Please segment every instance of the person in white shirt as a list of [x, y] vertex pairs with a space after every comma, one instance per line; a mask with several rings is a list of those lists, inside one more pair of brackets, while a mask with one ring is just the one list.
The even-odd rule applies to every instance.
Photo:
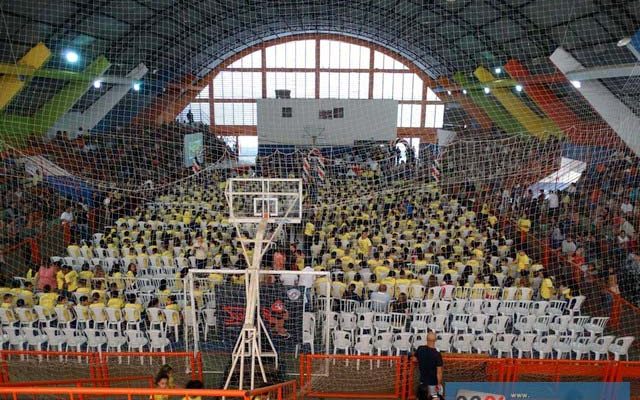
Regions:
[[548, 195], [547, 199], [548, 203], [548, 207], [549, 209], [552, 213], [556, 211], [559, 207], [559, 199], [557, 194], [555, 191], [551, 191]]
[[67, 223], [70, 224], [74, 221], [73, 210], [71, 207], [67, 207], [64, 212], [61, 214], [60, 219], [63, 223]]
[[567, 235], [567, 237], [562, 243], [562, 253], [565, 255], [570, 255], [574, 253], [576, 251], [577, 247], [575, 243], [571, 237]]
[[377, 291], [370, 294], [370, 300], [375, 301], [380, 303], [381, 308], [384, 303], [384, 309], [374, 310], [380, 312], [387, 312], [388, 305], [391, 299], [390, 295], [387, 292], [387, 288], [385, 284], [380, 284]]
[[292, 274], [282, 274], [281, 276], [280, 274], [280, 279], [283, 285], [286, 286], [296, 286], [297, 282], [298, 279], [296, 275]]
[[309, 274], [304, 274], [310, 272], [314, 272], [314, 268], [307, 266], [301, 271], [304, 273], [299, 276], [298, 282], [298, 286], [304, 287], [304, 310], [308, 311], [308, 305], [311, 301], [311, 289], [315, 282], [315, 275]]
[[204, 240], [204, 238], [200, 235], [198, 235], [194, 244], [193, 245], [194, 254], [196, 261], [196, 268], [201, 269], [206, 268], [207, 255], [208, 251], [208, 244]]
[[629, 214], [633, 212], [634, 208], [632, 204], [630, 203], [628, 199], [621, 204], [620, 208], [623, 214]]

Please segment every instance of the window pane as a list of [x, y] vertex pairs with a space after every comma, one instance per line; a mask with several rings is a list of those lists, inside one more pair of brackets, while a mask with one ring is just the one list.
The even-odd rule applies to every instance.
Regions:
[[414, 100], [421, 100], [422, 96], [422, 80], [416, 74], [396, 73], [374, 73], [374, 81], [373, 98], [378, 99]]
[[266, 82], [267, 98], [275, 98], [275, 90], [290, 90], [292, 98], [315, 98], [315, 73], [287, 72], [268, 72], [266, 75]]
[[255, 163], [255, 159], [257, 155], [258, 145], [258, 140], [257, 136], [238, 136], [238, 147], [239, 161], [249, 163]]
[[370, 48], [338, 41], [324, 40], [320, 40], [320, 68], [369, 68]]
[[229, 68], [261, 68], [261, 49], [243, 57], [240, 59], [229, 65]]
[[271, 46], [266, 49], [266, 60], [267, 68], [313, 68], [315, 65], [315, 40], [306, 40], [304, 41], [294, 41]]
[[209, 85], [207, 85], [197, 96], [196, 98], [201, 99], [208, 99], [209, 97]]
[[428, 104], [430, 105], [426, 105], [425, 120], [425, 127], [430, 128], [434, 128], [435, 126], [436, 109], [436, 105]]
[[380, 52], [376, 51], [374, 54], [374, 68], [379, 69], [399, 69], [408, 70], [409, 68], [404, 65], [400, 62]]
[[215, 121], [216, 125], [256, 125], [256, 103], [215, 103], [214, 105]]
[[435, 93], [431, 88], [427, 88], [427, 95], [426, 100], [429, 101], [441, 101], [441, 100]]
[[210, 126], [210, 114], [209, 103], [190, 103], [177, 117], [179, 121], [186, 122], [188, 121], [187, 117], [187, 113], [191, 110], [195, 123], [202, 123]]
[[368, 98], [368, 87], [369, 73], [324, 73], [324, 72], [320, 74], [320, 98], [362, 99]]
[[441, 128], [443, 127], [443, 123], [445, 107], [444, 105], [436, 105], [435, 122], [435, 127], [437, 128]]
[[398, 107], [398, 127], [420, 127], [420, 119], [421, 109], [420, 105], [404, 104], [400, 104]]
[[262, 78], [261, 73], [255, 72], [234, 72], [222, 71], [215, 77], [213, 82], [214, 88], [214, 98], [219, 99], [248, 99], [261, 97], [262, 83]]

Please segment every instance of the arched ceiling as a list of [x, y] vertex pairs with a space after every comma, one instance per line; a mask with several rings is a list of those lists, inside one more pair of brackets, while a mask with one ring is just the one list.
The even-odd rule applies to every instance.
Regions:
[[[0, 2], [1, 11], [0, 56], [2, 63], [12, 63], [40, 40], [57, 54], [49, 63], [49, 67], [59, 67], [62, 63], [60, 55], [65, 48], [77, 48], [87, 60], [103, 53], [113, 64], [107, 74], [122, 76], [142, 62], [161, 79], [169, 80], [189, 74], [201, 78], [228, 56], [266, 39], [303, 32], [329, 32], [350, 35], [384, 45], [410, 59], [432, 77], [449, 76], [458, 71], [471, 71], [479, 65], [490, 67], [501, 65], [511, 58], [518, 59], [536, 73], [548, 73], [552, 68], [547, 58], [559, 45], [568, 50], [586, 67], [635, 62], [633, 56], [625, 49], [614, 45], [620, 38], [633, 34], [640, 25], [640, 1], [594, 0], [440, 0], [430, 1], [394, 0], [284, 0], [274, 1], [226, 0], [5, 0]], [[612, 90], [620, 96], [628, 96], [630, 86], [613, 85]], [[640, 92], [640, 82], [632, 81], [631, 93]]]

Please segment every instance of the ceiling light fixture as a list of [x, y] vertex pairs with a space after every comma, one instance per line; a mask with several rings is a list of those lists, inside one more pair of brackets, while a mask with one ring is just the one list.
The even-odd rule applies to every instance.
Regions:
[[69, 63], [77, 63], [79, 60], [79, 54], [76, 52], [72, 50], [69, 50], [64, 53], [65, 60]]
[[571, 83], [575, 88], [580, 89], [581, 87], [581, 82], [576, 80], [572, 80]]
[[519, 84], [515, 86], [515, 90], [518, 92], [522, 92], [523, 90], [523, 86]]
[[488, 87], [484, 87], [483, 90], [485, 94], [489, 94], [491, 91], [492, 90]]

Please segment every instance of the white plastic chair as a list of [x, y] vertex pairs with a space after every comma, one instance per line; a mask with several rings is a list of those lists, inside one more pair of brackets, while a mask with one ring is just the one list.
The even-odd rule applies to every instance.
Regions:
[[161, 352], [165, 352], [167, 347], [171, 348], [171, 343], [164, 332], [160, 330], [149, 330], [147, 332], [149, 336], [149, 348], [152, 353], [155, 349]]
[[390, 331], [391, 327], [391, 315], [386, 313], [382, 314], [383, 313], [374, 314], [373, 324], [374, 330], [374, 334], [377, 335], [378, 333]]
[[[315, 314], [306, 311], [303, 315], [302, 341], [303, 347], [305, 344], [309, 345], [311, 354], [315, 354], [315, 349], [314, 345], [315, 341], [316, 321]], [[300, 345], [296, 345], [295, 354], [296, 359], [299, 353]]]
[[465, 298], [459, 298], [455, 300], [454, 300], [449, 311], [450, 314], [454, 316], [459, 315], [467, 314], [466, 309], [467, 303], [467, 299]]
[[496, 336], [496, 338], [493, 344], [493, 348], [497, 353], [497, 358], [502, 358], [502, 353], [507, 353], [511, 359], [513, 356], [513, 345], [516, 335], [503, 333]]
[[487, 325], [487, 330], [495, 334], [502, 334], [506, 333], [506, 329], [507, 325], [510, 320], [510, 317], [503, 315], [493, 317], [492, 321]]
[[[372, 355], [374, 350], [373, 347], [373, 336], [370, 334], [361, 334], [356, 337], [356, 342], [353, 348], [354, 353], [358, 355]], [[357, 359], [356, 366], [357, 370], [359, 370], [360, 360], [361, 359]], [[370, 368], [372, 368], [373, 360], [370, 360]]]
[[68, 328], [61, 331], [64, 333], [65, 337], [66, 350], [69, 351], [69, 347], [75, 350], [73, 351], [80, 352], [82, 347], [87, 341], [87, 337], [83, 333], [72, 328]]
[[567, 326], [567, 329], [574, 337], [582, 335], [584, 331], [584, 326], [589, 320], [589, 316], [573, 316], [573, 317]]
[[521, 300], [516, 303], [516, 305], [514, 309], [514, 314], [518, 316], [523, 315], [528, 315], [532, 312], [531, 311], [532, 302], [528, 300]]
[[563, 315], [567, 306], [567, 302], [562, 300], [554, 300], [550, 301], [549, 306], [547, 309], [547, 313], [550, 315], [554, 316], [559, 315]]
[[535, 316], [529, 315], [520, 315], [514, 325], [514, 330], [521, 334], [524, 333], [528, 333], [532, 332], [532, 326], [535, 319]]
[[[333, 355], [338, 354], [338, 351], [343, 351], [346, 355], [350, 354], [350, 351], [352, 340], [350, 333], [348, 332], [337, 330], [332, 331], [333, 347]], [[348, 365], [348, 359], [345, 364]], [[335, 365], [335, 358], [334, 363]]]
[[178, 311], [167, 309], [163, 309], [162, 311], [164, 315], [167, 328], [169, 329], [173, 328], [175, 333], [174, 339], [177, 341], [179, 337], [180, 315]]
[[434, 306], [433, 313], [436, 315], [448, 315], [450, 311], [451, 305], [451, 301], [441, 300], [437, 302], [436, 302]]
[[453, 318], [449, 325], [450, 331], [456, 334], [460, 332], [464, 333], [467, 331], [469, 322], [470, 315], [466, 314], [459, 314], [457, 315], [453, 315]]
[[454, 335], [453, 340], [453, 349], [459, 353], [472, 353], [472, 344], [475, 336], [472, 334], [468, 334], [458, 334]]
[[474, 337], [472, 344], [472, 348], [476, 350], [478, 354], [485, 353], [489, 354], [491, 352], [493, 341], [495, 337], [493, 333], [482, 333]]
[[549, 323], [549, 330], [553, 333], [557, 335], [562, 335], [566, 333], [568, 325], [572, 318], [571, 316], [567, 315], [554, 315]]
[[581, 360], [583, 354], [586, 354], [588, 359], [590, 359], [590, 355], [591, 347], [593, 340], [593, 338], [586, 336], [582, 336], [574, 339], [571, 344], [571, 348], [572, 354], [575, 353], [575, 360]]
[[533, 353], [533, 344], [537, 337], [535, 334], [529, 333], [520, 334], [516, 339], [513, 344], [514, 349], [518, 351], [518, 358], [523, 358], [524, 353], [529, 353], [532, 357]]
[[21, 327], [30, 328], [34, 327], [38, 320], [37, 315], [32, 309], [26, 308], [21, 308], [19, 307], [14, 309], [15, 314], [19, 322]]
[[353, 338], [357, 329], [358, 329], [357, 324], [357, 317], [355, 313], [349, 312], [340, 312], [339, 317], [339, 330], [346, 331], [350, 333]]
[[423, 314], [431, 314], [433, 313], [434, 305], [434, 300], [422, 300], [418, 308], [415, 312]]
[[57, 318], [57, 326], [60, 328], [67, 328], [71, 327], [71, 325], [76, 319], [71, 310], [65, 308], [59, 307], [55, 307], [55, 310]]
[[614, 356], [614, 361], [619, 361], [621, 356], [625, 356], [625, 358], [628, 362], [628, 355], [629, 349], [635, 338], [632, 336], [627, 336], [625, 337], [620, 337], [615, 340], [612, 344], [610, 344], [608, 349]]
[[[451, 352], [452, 341], [453, 339], [453, 334], [444, 332], [436, 333], [436, 341], [435, 346], [438, 351], [447, 352]], [[426, 340], [426, 335], [425, 338]], [[424, 339], [423, 342], [424, 344]]]
[[43, 345], [47, 340], [47, 336], [40, 331], [40, 329], [31, 327], [25, 327], [22, 331], [27, 342], [27, 346], [33, 348], [34, 350], [41, 351]]
[[550, 316], [544, 315], [540, 315], [542, 316], [536, 316], [532, 326], [533, 331], [539, 336], [545, 335], [549, 332], [549, 328]]
[[489, 316], [485, 314], [479, 314], [475, 315], [472, 315], [469, 320], [468, 327], [470, 333], [478, 334], [482, 334], [486, 332]]
[[107, 316], [105, 309], [107, 307], [101, 306], [96, 307], [91, 307], [90, 312], [93, 322], [93, 329], [98, 329], [99, 325], [102, 325], [103, 328], [105, 328], [108, 321]]
[[540, 301], [535, 301], [532, 303], [531, 314], [538, 316], [541, 316], [546, 315], [549, 307], [549, 302], [547, 301], [542, 300]]
[[9, 347], [18, 350], [25, 350], [25, 348], [27, 341], [20, 328], [11, 326], [9, 327], [5, 327], [3, 328], [6, 333], [8, 337], [8, 341]]
[[546, 336], [538, 336], [536, 340], [535, 340], [533, 344], [533, 348], [539, 355], [539, 359], [544, 359], [548, 356], [552, 357], [553, 351], [553, 346], [557, 339], [556, 335], [548, 335]]
[[482, 313], [489, 316], [495, 316], [499, 315], [499, 308], [501, 303], [499, 300], [491, 299], [489, 300], [485, 300], [482, 305], [481, 310]]
[[[47, 314], [42, 306], [36, 305], [34, 309], [38, 317], [38, 321], [41, 327], [43, 326], [46, 327], [51, 327], [52, 322], [56, 322], [57, 318], [55, 314], [50, 314], [52, 315]], [[0, 314], [0, 319], [2, 318]]]
[[584, 324], [584, 330], [588, 332], [590, 336], [602, 335], [610, 318], [608, 317], [592, 317], [590, 321]]
[[402, 354], [410, 354], [412, 347], [411, 341], [413, 336], [411, 333], [396, 333], [393, 337], [393, 347], [396, 351], [396, 356], [400, 356]]
[[440, 332], [444, 332], [446, 329], [446, 325], [448, 316], [446, 315], [439, 314], [435, 315], [432, 315], [428, 323], [428, 329], [437, 333]]
[[570, 316], [581, 315], [581, 308], [586, 298], [586, 296], [576, 296], [572, 298], [571, 298], [566, 308], [566, 312], [568, 312]]
[[[106, 329], [103, 331], [106, 337], [106, 351], [114, 350], [118, 352], [122, 352], [122, 346], [127, 343], [127, 339], [120, 331], [111, 329]], [[123, 358], [119, 357], [119, 363], [120, 365]]]
[[363, 313], [357, 314], [357, 320], [356, 324], [360, 335], [366, 331], [372, 333], [374, 328], [373, 323], [374, 318], [375, 314], [368, 311]]
[[565, 354], [570, 358], [572, 350], [573, 337], [569, 335], [563, 335], [556, 338], [555, 342], [552, 346], [553, 351], [555, 351], [558, 360], [562, 359]]
[[94, 348], [98, 353], [102, 353], [102, 349], [104, 345], [106, 345], [107, 340], [103, 330], [89, 329], [85, 329], [84, 332], [87, 338], [87, 343], [86, 341], [87, 349], [88, 353]]
[[427, 332], [428, 326], [428, 321], [430, 317], [428, 314], [414, 314], [412, 317], [412, 321], [410, 324], [410, 328], [414, 333]]
[[425, 332], [421, 332], [413, 334], [412, 339], [412, 348], [414, 351], [419, 347], [423, 345], [425, 345], [426, 341], [427, 333], [425, 330]]
[[123, 321], [122, 318], [122, 312], [119, 308], [106, 307], [105, 312], [107, 316], [107, 329], [116, 329], [120, 331], [122, 330], [122, 325]]
[[154, 329], [159, 327], [159, 329], [164, 331], [166, 329], [164, 315], [161, 308], [152, 307], [146, 309], [146, 314], [148, 318], [148, 324], [149, 329]]
[[217, 325], [216, 310], [210, 308], [206, 308], [201, 311], [203, 316], [202, 319], [204, 323], [204, 338], [206, 342], [209, 329], [213, 327], [215, 333], [217, 330]]
[[[392, 355], [392, 347], [393, 333], [389, 332], [382, 332], [375, 335], [373, 343], [373, 347], [379, 357], [383, 353], [387, 353], [387, 355]], [[380, 364], [380, 360], [378, 360], [377, 365], [379, 368]]]
[[148, 340], [145, 335], [144, 332], [135, 330], [126, 330], [125, 334], [127, 338], [127, 345], [128, 351], [136, 350], [140, 352], [144, 352], [144, 347], [148, 345]]
[[406, 327], [407, 315], [403, 313], [391, 313], [390, 316], [390, 327], [392, 332], [404, 332]]
[[[61, 330], [57, 328], [52, 328], [46, 327], [42, 329], [46, 337], [46, 341], [47, 343], [46, 350], [49, 351], [53, 348], [59, 352], [64, 352], [64, 346], [66, 343], [66, 338], [65, 334]], [[64, 356], [60, 356], [60, 360], [62, 360]]]
[[502, 302], [499, 307], [498, 312], [499, 310], [499, 315], [508, 316], [508, 317], [513, 318], [515, 314], [515, 309], [516, 307], [518, 302], [514, 300], [510, 300], [508, 301], [502, 301]]

